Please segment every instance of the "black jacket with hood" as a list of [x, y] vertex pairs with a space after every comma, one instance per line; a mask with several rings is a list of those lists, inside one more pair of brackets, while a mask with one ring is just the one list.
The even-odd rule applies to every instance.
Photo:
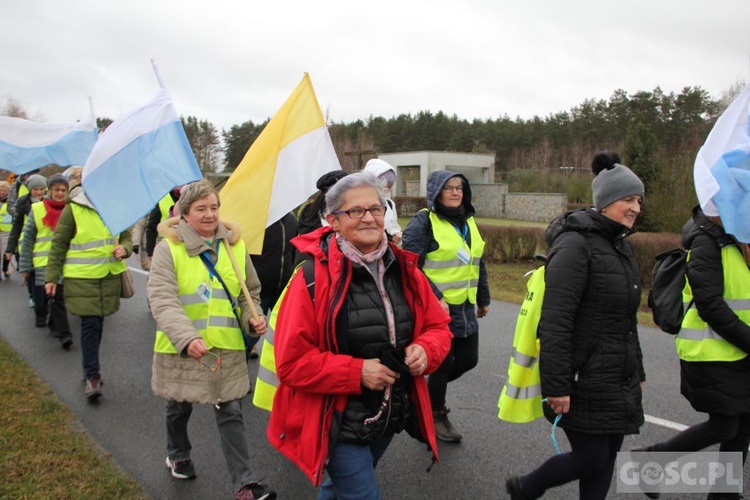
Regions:
[[[728, 244], [737, 244], [736, 239], [727, 236], [723, 228], [711, 222], [697, 206], [693, 211], [693, 216], [683, 230], [683, 246], [691, 252], [687, 267], [688, 278], [694, 297], [696, 307], [702, 319], [727, 341], [746, 352], [750, 352], [750, 326], [742, 321], [731, 309], [723, 298], [724, 284], [721, 249]], [[734, 362], [695, 362], [681, 361], [681, 392], [697, 411], [731, 416], [750, 413], [750, 356]]]
[[[453, 177], [459, 177], [463, 180], [464, 188], [462, 202], [465, 208], [467, 220], [477, 214], [472, 202], [472, 192], [468, 181], [464, 175], [445, 170], [434, 172], [428, 177], [427, 186], [427, 195], [428, 211], [421, 210], [412, 218], [403, 233], [402, 245], [404, 249], [416, 253], [419, 257], [419, 268], [423, 267], [426, 254], [439, 249], [439, 243], [435, 240], [429, 215], [432, 212], [444, 219], [437, 201], [445, 184]], [[478, 324], [474, 304], [467, 301], [460, 305], [449, 305], [451, 319], [450, 328], [455, 337], [466, 337], [478, 332]], [[480, 262], [480, 273], [477, 291], [476, 305], [483, 307], [490, 306], [490, 295], [486, 268], [483, 258]], [[442, 299], [443, 295], [432, 282], [432, 289], [438, 299]], [[470, 233], [467, 238], [467, 244], [471, 246]]]
[[[637, 268], [630, 245], [625, 237], [633, 232], [625, 226], [609, 219], [591, 208], [569, 212], [552, 221], [547, 230], [547, 242], [551, 249], [546, 266], [545, 283], [546, 287], [539, 326], [539, 336], [541, 344], [540, 366], [543, 397], [570, 396], [570, 411], [563, 416], [559, 425], [567, 429], [588, 434], [636, 434], [644, 421], [640, 383], [645, 380], [636, 318], [641, 292]], [[545, 405], [548, 419], [552, 411]]]

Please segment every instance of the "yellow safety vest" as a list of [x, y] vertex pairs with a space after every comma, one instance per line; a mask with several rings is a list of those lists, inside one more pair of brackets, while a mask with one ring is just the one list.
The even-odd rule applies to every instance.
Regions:
[[[674, 340], [679, 358], [686, 361], [706, 362], [711, 361], [736, 361], [746, 357], [747, 353], [727, 341], [716, 332], [700, 317], [699, 313], [695, 307], [690, 307], [684, 317], [680, 331]], [[724, 284], [724, 300], [738, 317], [746, 324], [750, 324], [750, 271], [739, 249], [734, 245], [729, 245], [722, 248], [721, 252]], [[693, 295], [689, 283], [686, 284], [683, 290], [683, 302], [686, 309], [692, 301]]]
[[0, 232], [5, 232], [9, 233], [12, 228], [12, 223], [13, 217], [8, 211], [8, 203], [4, 202], [0, 208]]
[[169, 214], [170, 209], [175, 205], [175, 201], [172, 198], [170, 192], [159, 201], [158, 205], [160, 210], [161, 216], [161, 221], [167, 220], [170, 217]]
[[47, 213], [46, 206], [42, 203], [37, 203], [32, 205], [32, 212], [37, 230], [36, 238], [33, 250], [33, 258], [32, 262], [34, 268], [39, 268], [46, 267], [50, 250], [52, 245], [52, 241], [54, 234], [52, 229], [43, 224], [43, 219]]
[[[274, 336], [278, 313], [287, 291], [288, 287], [294, 276], [293, 275], [280, 295], [273, 309], [269, 318], [267, 332], [264, 334], [259, 366], [253, 397], [253, 404], [259, 408], [271, 411], [275, 394], [279, 384], [276, 368], [274, 344]], [[299, 265], [294, 274], [302, 268]]]
[[518, 314], [514, 336], [513, 347], [509, 364], [507, 380], [502, 390], [498, 404], [499, 411], [498, 418], [507, 422], [518, 423], [530, 422], [543, 416], [540, 370], [538, 364], [540, 348], [537, 332], [545, 290], [545, 267], [543, 266], [533, 272], [527, 283], [527, 292]]
[[70, 242], [63, 268], [63, 277], [68, 278], [101, 279], [111, 273], [116, 275], [126, 271], [126, 263], [115, 258], [114, 253], [115, 241], [113, 236], [96, 211], [90, 208], [74, 203], [68, 205], [72, 211], [76, 226], [76, 234]]
[[476, 303], [477, 288], [479, 280], [480, 261], [483, 254], [485, 243], [481, 237], [473, 217], [468, 218], [466, 222], [466, 230], [470, 231], [471, 239], [471, 249], [466, 241], [466, 234], [460, 234], [456, 227], [449, 222], [430, 212], [429, 216], [431, 221], [434, 238], [439, 243], [439, 248], [426, 254], [422, 271], [441, 292], [445, 301], [449, 304], [457, 305], [462, 304], [468, 300], [472, 304]]
[[17, 198], [18, 199], [27, 194], [30, 192], [26, 184], [22, 183], [18, 189]]
[[[217, 348], [244, 351], [245, 347], [243, 337], [232, 307], [241, 290], [241, 286], [230, 260], [223, 252], [228, 250], [222, 241], [219, 245], [218, 261], [214, 264], [216, 271], [223, 279], [231, 295], [229, 298], [218, 279], [209, 275], [209, 271], [199, 256], [189, 257], [183, 243], [176, 243], [167, 239], [170, 248], [178, 283], [179, 299], [186, 314], [204, 341], [208, 349]], [[156, 353], [176, 354], [176, 349], [162, 330], [157, 330], [154, 349]], [[240, 240], [230, 248], [237, 261], [244, 263], [247, 255], [244, 241]], [[242, 281], [246, 280], [246, 271], [242, 268]]]

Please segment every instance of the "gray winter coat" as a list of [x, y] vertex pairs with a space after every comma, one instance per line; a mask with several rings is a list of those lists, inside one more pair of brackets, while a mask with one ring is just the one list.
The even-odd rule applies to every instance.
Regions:
[[[231, 245], [240, 240], [240, 229], [235, 223], [219, 222], [214, 247], [209, 247], [200, 235], [183, 220], [175, 217], [161, 223], [158, 227], [159, 233], [165, 235], [165, 239], [155, 247], [147, 289], [150, 306], [158, 328], [165, 333], [179, 354], [154, 353], [151, 384], [154, 394], [165, 399], [183, 402], [214, 404], [235, 400], [245, 396], [251, 388], [244, 351], [217, 349], [211, 350], [221, 357], [221, 369], [215, 373], [205, 370], [195, 359], [187, 357], [186, 349], [193, 340], [201, 338], [185, 312], [179, 298], [177, 277], [171, 250], [166, 238], [175, 243], [183, 243], [189, 256], [198, 259], [201, 253], [208, 250], [216, 262], [216, 245], [219, 239], [226, 237]], [[260, 313], [260, 283], [249, 256], [244, 261], [247, 276], [246, 285], [253, 299], [256, 310]], [[251, 317], [250, 307], [241, 293], [239, 300], [243, 323], [249, 329], [248, 321]]]

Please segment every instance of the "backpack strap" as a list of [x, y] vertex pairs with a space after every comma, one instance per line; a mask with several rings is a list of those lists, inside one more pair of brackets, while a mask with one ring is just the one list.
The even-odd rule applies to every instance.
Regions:
[[315, 299], [315, 263], [314, 259], [305, 259], [301, 265], [303, 274], [307, 285], [307, 289], [311, 300], [314, 305]]

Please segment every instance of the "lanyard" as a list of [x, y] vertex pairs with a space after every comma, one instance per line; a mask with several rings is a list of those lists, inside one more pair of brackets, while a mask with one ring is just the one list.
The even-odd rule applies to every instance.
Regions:
[[451, 224], [454, 229], [462, 238], [465, 243], [466, 241], [466, 236], [467, 238], [469, 228], [468, 227], [468, 223], [465, 223], [463, 227], [463, 231], [459, 230], [457, 226]]

